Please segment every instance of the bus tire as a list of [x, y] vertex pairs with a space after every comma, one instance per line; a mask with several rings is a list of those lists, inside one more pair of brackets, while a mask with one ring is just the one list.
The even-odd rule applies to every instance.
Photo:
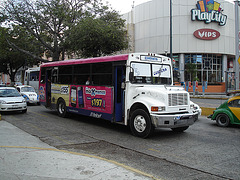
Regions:
[[226, 127], [229, 126], [230, 120], [228, 116], [229, 115], [223, 114], [218, 114], [216, 118], [216, 122], [218, 126], [222, 127]]
[[67, 117], [67, 110], [65, 101], [63, 99], [59, 99], [61, 100], [58, 100], [57, 105], [57, 111], [59, 116], [62, 117]]
[[130, 121], [130, 128], [133, 135], [138, 137], [145, 138], [146, 138], [152, 134], [154, 130], [154, 126], [152, 124], [149, 114], [145, 111], [141, 109], [136, 109], [131, 116]]

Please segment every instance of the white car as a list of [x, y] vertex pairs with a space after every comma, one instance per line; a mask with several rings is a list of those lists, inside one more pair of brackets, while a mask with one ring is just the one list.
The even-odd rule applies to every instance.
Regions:
[[34, 88], [32, 86], [26, 85], [21, 85], [23, 86], [18, 86], [16, 87], [17, 89], [20, 93], [25, 99], [27, 103], [32, 103], [40, 105], [39, 104], [39, 97], [37, 93], [36, 93]]
[[16, 89], [17, 88], [11, 87], [0, 87], [0, 112], [13, 111], [23, 111], [21, 112], [26, 113], [27, 111], [27, 105], [26, 101]]

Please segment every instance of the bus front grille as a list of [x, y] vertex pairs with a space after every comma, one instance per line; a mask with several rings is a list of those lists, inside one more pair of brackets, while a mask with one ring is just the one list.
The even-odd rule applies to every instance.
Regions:
[[177, 106], [184, 105], [188, 105], [188, 94], [186, 93], [171, 93], [173, 94], [168, 94], [168, 105], [171, 106]]

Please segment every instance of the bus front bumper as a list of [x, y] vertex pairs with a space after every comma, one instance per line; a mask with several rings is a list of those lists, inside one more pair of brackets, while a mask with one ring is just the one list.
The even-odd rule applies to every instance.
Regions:
[[197, 112], [195, 113], [182, 114], [166, 115], [161, 115], [151, 114], [152, 121], [153, 125], [157, 128], [173, 128], [189, 126], [193, 124], [198, 118], [198, 114]]

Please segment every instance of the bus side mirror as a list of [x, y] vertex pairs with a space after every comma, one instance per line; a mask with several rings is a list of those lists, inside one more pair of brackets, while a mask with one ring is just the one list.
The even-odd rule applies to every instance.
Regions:
[[129, 79], [131, 83], [133, 81], [134, 73], [135, 72], [130, 72], [129, 75]]

